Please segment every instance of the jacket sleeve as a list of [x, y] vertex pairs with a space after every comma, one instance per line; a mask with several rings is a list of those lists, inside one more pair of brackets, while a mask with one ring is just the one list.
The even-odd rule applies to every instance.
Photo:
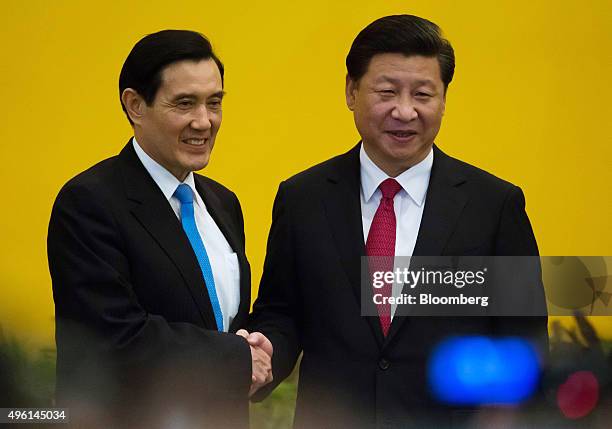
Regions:
[[[504, 336], [514, 335], [529, 339], [536, 347], [541, 357], [545, 360], [548, 352], [547, 312], [537, 244], [529, 219], [525, 210], [525, 200], [523, 192], [519, 187], [513, 186], [508, 192], [503, 206], [495, 242], [495, 255], [502, 258], [498, 258], [499, 263], [504, 264], [503, 260], [511, 260], [513, 273], [508, 273], [510, 278], [518, 272], [523, 274], [516, 277], [518, 281], [501, 288], [501, 293], [507, 295], [500, 299], [515, 307], [514, 313], [519, 305], [522, 316], [516, 317], [496, 317], [496, 334]], [[508, 267], [502, 268], [507, 271]]]
[[259, 293], [249, 320], [249, 332], [259, 331], [266, 335], [272, 343], [274, 349], [272, 363], [274, 381], [258, 391], [252, 400], [261, 401], [282, 381], [289, 376], [295, 365], [301, 351], [300, 320], [300, 310], [297, 287], [299, 283], [296, 272], [292, 234], [291, 230], [290, 205], [286, 198], [285, 184], [281, 183], [274, 202], [271, 227], [268, 239], [266, 255], [263, 274], [259, 289]]

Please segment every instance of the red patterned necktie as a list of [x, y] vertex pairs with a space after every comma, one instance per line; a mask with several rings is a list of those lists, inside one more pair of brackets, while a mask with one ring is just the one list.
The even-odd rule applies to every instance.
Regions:
[[[368, 235], [366, 245], [366, 250], [367, 256], [372, 257], [369, 261], [369, 267], [371, 276], [378, 271], [393, 271], [394, 263], [396, 236], [396, 219], [394, 209], [394, 197], [402, 188], [400, 184], [394, 179], [387, 179], [379, 185], [382, 195], [379, 205], [372, 222]], [[385, 304], [377, 304], [377, 307], [381, 325], [384, 336], [386, 337], [391, 323], [391, 305], [387, 303]], [[392, 283], [385, 283], [383, 287], [374, 291], [374, 293], [379, 293], [384, 297], [390, 297], [392, 293]]]

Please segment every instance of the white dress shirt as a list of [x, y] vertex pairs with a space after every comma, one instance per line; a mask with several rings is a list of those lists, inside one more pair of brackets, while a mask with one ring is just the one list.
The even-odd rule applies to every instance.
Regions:
[[[394, 210], [396, 218], [396, 233], [395, 256], [402, 256], [411, 257], [414, 250], [425, 204], [425, 199], [427, 192], [433, 161], [433, 150], [430, 150], [429, 154], [420, 162], [394, 178], [403, 188], [394, 196]], [[366, 244], [369, 230], [383, 194], [378, 187], [382, 182], [390, 177], [383, 171], [369, 158], [362, 144], [360, 150], [361, 206], [363, 234]], [[402, 284], [394, 284], [392, 294], [397, 297], [401, 292]], [[396, 260], [395, 268], [410, 268], [401, 264]], [[396, 306], [392, 305], [392, 315], [394, 314]]]
[[[237, 314], [240, 300], [240, 278], [238, 258], [221, 231], [207, 210], [203, 200], [196, 189], [193, 173], [191, 171], [184, 181], [192, 190], [195, 196], [194, 201], [194, 213], [197, 228], [205, 247], [212, 269], [217, 295], [223, 316], [224, 331], [228, 331], [230, 324]], [[180, 202], [173, 194], [181, 183], [175, 176], [145, 153], [133, 137], [133, 146], [140, 161], [158, 186], [169, 203], [177, 217], [180, 221]]]

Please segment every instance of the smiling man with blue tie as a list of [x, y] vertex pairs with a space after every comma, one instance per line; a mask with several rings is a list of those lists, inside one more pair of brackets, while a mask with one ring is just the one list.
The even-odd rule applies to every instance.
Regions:
[[250, 303], [250, 270], [245, 253], [244, 225], [240, 205], [234, 193], [213, 180], [193, 173], [207, 166], [222, 118], [223, 66], [206, 38], [192, 31], [166, 30], [146, 36], [135, 45], [123, 65], [119, 81], [121, 103], [135, 134], [118, 156], [103, 161], [72, 179], [61, 189], [54, 206], [49, 227], [48, 254], [56, 311], [57, 373], [57, 405], [70, 407], [73, 423], [89, 427], [170, 427], [175, 426], [248, 427], [248, 394], [271, 380], [271, 344], [260, 336], [259, 346], [249, 345], [243, 336], [235, 335], [246, 319]]

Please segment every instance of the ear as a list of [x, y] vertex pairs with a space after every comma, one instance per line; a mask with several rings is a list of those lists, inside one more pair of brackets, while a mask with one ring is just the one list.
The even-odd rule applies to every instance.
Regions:
[[445, 113], [446, 99], [447, 92], [446, 89], [443, 95], [442, 106], [442, 117]]
[[146, 105], [144, 100], [134, 89], [130, 88], [126, 88], [121, 95], [121, 99], [124, 106], [130, 118], [135, 125], [140, 123], [142, 119]]
[[355, 91], [356, 93], [358, 83], [352, 80], [347, 73], [346, 80], [345, 89], [346, 103], [349, 109], [353, 112], [355, 103]]

